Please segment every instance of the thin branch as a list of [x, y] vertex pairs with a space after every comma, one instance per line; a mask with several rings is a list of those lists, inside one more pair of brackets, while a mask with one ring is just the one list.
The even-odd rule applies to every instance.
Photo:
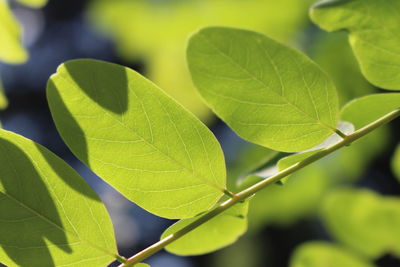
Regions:
[[266, 187], [295, 172], [343, 147], [349, 145], [355, 141], [379, 127], [386, 124], [391, 121], [400, 116], [400, 108], [399, 108], [383, 116], [371, 123], [349, 135], [345, 135], [341, 141], [330, 147], [326, 148], [295, 164], [283, 170], [278, 173], [259, 182], [249, 187], [238, 193], [233, 195], [233, 197], [227, 200], [208, 212], [204, 215], [180, 230], [164, 238], [126, 260], [126, 262], [118, 266], [121, 267], [127, 267], [132, 266], [140, 262], [166, 247], [168, 245], [196, 228], [206, 222], [238, 203], [243, 201]]

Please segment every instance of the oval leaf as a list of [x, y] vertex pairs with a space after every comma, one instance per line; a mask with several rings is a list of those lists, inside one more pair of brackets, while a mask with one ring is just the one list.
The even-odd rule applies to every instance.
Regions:
[[202, 96], [215, 113], [225, 121], [238, 135], [247, 140], [276, 150], [288, 152], [296, 152], [310, 148], [321, 142], [334, 132], [337, 123], [338, 107], [338, 101], [334, 85], [325, 73], [314, 63], [302, 54], [258, 33], [244, 30], [216, 27], [203, 29], [190, 39], [187, 54], [189, 67], [194, 82]]
[[0, 1], [0, 60], [7, 63], [16, 64], [24, 63], [28, 58], [28, 53], [24, 48], [21, 43], [21, 31], [19, 23], [17, 22], [10, 9], [7, 1]]
[[125, 196], [147, 210], [161, 217], [174, 218], [183, 218], [192, 217], [212, 207], [224, 193], [226, 177], [223, 153], [215, 137], [201, 122], [152, 83], [131, 69], [109, 63], [92, 60], [74, 60], [61, 65], [49, 81], [47, 89], [48, 100], [53, 118], [62, 137], [74, 154], [90, 168]]
[[324, 266], [328, 267], [342, 267], [346, 266], [350, 267], [374, 267], [374, 265], [368, 262], [352, 252], [345, 249], [326, 242], [318, 241], [311, 241], [303, 244], [297, 247], [291, 259], [290, 263], [290, 267], [320, 267]]
[[0, 255], [0, 261], [8, 266], [28, 266], [32, 267], [55, 266], [91, 266], [95, 267], [107, 265], [110, 261], [115, 260], [114, 256], [117, 252], [111, 221], [104, 206], [98, 197], [81, 177], [63, 161], [48, 150], [32, 141], [10, 132], [0, 129], [0, 242], [1, 246]]
[[351, 101], [344, 106], [341, 111], [341, 119], [352, 122], [355, 126], [358, 129], [374, 121], [384, 115], [400, 107], [400, 93], [386, 93], [382, 94], [374, 94], [365, 96]]
[[[224, 212], [198, 227], [166, 247], [166, 250], [172, 253], [180, 255], [197, 255], [209, 253], [234, 243], [240, 236], [246, 232], [247, 228], [247, 221], [248, 201], [237, 204]], [[162, 234], [161, 238], [164, 238], [176, 232], [201, 217], [201, 215], [193, 218], [181, 220], [171, 226]]]
[[333, 0], [329, 1], [323, 1], [315, 5], [311, 10], [311, 19], [323, 29], [329, 31], [345, 30], [349, 32], [350, 43], [359, 62], [362, 72], [371, 83], [379, 87], [389, 89], [400, 90], [400, 36], [398, 33], [400, 26], [399, 11], [400, 13], [400, 1], [386, 0], [377, 1], [373, 0], [362, 0], [342, 1]]

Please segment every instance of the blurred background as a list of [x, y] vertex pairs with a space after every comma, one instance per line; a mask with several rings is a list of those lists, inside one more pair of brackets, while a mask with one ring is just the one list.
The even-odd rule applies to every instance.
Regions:
[[[185, 48], [188, 37], [203, 26], [223, 25], [255, 30], [266, 34], [305, 53], [321, 65], [333, 78], [338, 89], [341, 106], [353, 98], [381, 91], [368, 83], [360, 73], [344, 33], [324, 33], [308, 20], [308, 10], [314, 0], [117, 0], [50, 0], [43, 8], [34, 8], [15, 1], [0, 1], [0, 40], [0, 66], [0, 118], [3, 128], [18, 133], [47, 147], [65, 160], [81, 174], [100, 196], [110, 212], [115, 229], [120, 253], [127, 257], [157, 241], [163, 230], [173, 222], [154, 216], [124, 198], [90, 171], [72, 155], [59, 136], [52, 121], [45, 94], [47, 79], [63, 61], [78, 58], [94, 58], [125, 65], [138, 71], [153, 81], [195, 114], [212, 129], [222, 145], [227, 161], [231, 192], [240, 190], [239, 181], [252, 170], [274, 165], [278, 159], [286, 155], [247, 143], [238, 137], [211, 113], [194, 90], [185, 62]], [[354, 144], [298, 172], [283, 186], [275, 185], [259, 193], [252, 201], [249, 212], [249, 231], [234, 244], [213, 254], [194, 257], [179, 257], [163, 251], [145, 261], [153, 267], [273, 267], [294, 266], [298, 267], [341, 266], [328, 264], [330, 255], [322, 253], [323, 244], [329, 244], [348, 256], [356, 258], [367, 266], [400, 267], [400, 175], [395, 168], [400, 156], [394, 157], [396, 146], [400, 140], [398, 120]], [[20, 24], [22, 31], [22, 44], [7, 45], [9, 32], [18, 37]], [[2, 27], [1, 23], [8, 24], [11, 28]], [[7, 2], [11, 10], [6, 10]]]

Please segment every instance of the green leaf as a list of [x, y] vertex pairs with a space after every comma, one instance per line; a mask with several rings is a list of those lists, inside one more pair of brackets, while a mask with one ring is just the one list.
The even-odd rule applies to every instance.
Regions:
[[16, 134], [0, 129], [0, 242], [1, 246], [0, 255], [0, 262], [9, 266], [27, 266], [32, 267], [55, 266], [91, 266], [95, 267], [107, 265], [110, 261], [114, 260], [117, 252], [112, 224], [106, 209], [99, 198], [81, 177], [63, 161], [44, 147]]
[[315, 64], [309, 59], [300, 53], [285, 46], [265, 36], [254, 32], [229, 28], [212, 27], [203, 29], [190, 39], [187, 54], [189, 67], [194, 82], [203, 98], [216, 114], [224, 120], [238, 135], [247, 140], [276, 150], [288, 152], [296, 152], [310, 148], [320, 143], [335, 131], [338, 114], [338, 101], [334, 85], [327, 75]]
[[313, 21], [326, 31], [330, 31], [345, 30], [349, 32], [349, 40], [363, 73], [370, 82], [376, 86], [388, 89], [400, 90], [400, 38], [398, 31], [400, 24], [399, 16], [400, 6], [400, 1], [384, 0], [379, 1], [371, 0], [354, 0], [350, 1], [336, 0], [318, 2], [311, 10], [311, 17]]
[[[248, 201], [237, 204], [234, 206], [193, 230], [176, 241], [167, 246], [166, 250], [172, 253], [180, 255], [196, 255], [205, 254], [219, 249], [234, 243], [240, 236], [246, 232], [247, 228], [247, 221]], [[179, 221], [171, 226], [162, 234], [161, 238], [164, 238], [176, 232], [202, 216], [200, 215], [196, 217]]]
[[324, 266], [328, 267], [342, 267], [346, 266], [357, 267], [373, 267], [374, 265], [350, 251], [335, 245], [327, 242], [317, 241], [312, 241], [303, 244], [296, 248], [290, 262], [290, 267], [320, 267]]
[[400, 93], [385, 93], [383, 94], [374, 94], [365, 96], [354, 100], [350, 102], [343, 107], [341, 111], [341, 119], [352, 122], [356, 127], [358, 129], [372, 122], [382, 116], [400, 107]]
[[5, 95], [3, 87], [1, 81], [0, 82], [0, 110], [2, 110], [6, 108], [7, 108], [8, 104], [8, 101]]
[[150, 265], [143, 263], [138, 263], [140, 264], [135, 264], [134, 267], [150, 267]]
[[387, 253], [391, 253], [400, 257], [400, 230], [398, 226], [400, 225], [400, 198], [396, 197], [386, 197], [380, 196], [373, 192], [368, 190], [359, 190], [343, 189], [332, 192], [324, 201], [321, 212], [324, 224], [336, 240], [366, 256], [375, 259]]
[[48, 0], [16, 0], [19, 2], [23, 4], [34, 8], [38, 8], [42, 7], [47, 4]]
[[14, 17], [8, 5], [8, 1], [0, 1], [0, 60], [6, 62], [4, 63], [19, 64], [24, 63], [28, 58], [28, 53], [24, 48], [21, 43], [21, 30], [19, 24]]
[[74, 154], [98, 175], [114, 187], [126, 197], [145, 209], [161, 217], [174, 218], [185, 218], [192, 217], [212, 207], [221, 197], [225, 189], [226, 175], [223, 153], [214, 135], [197, 119], [168, 96], [152, 83], [131, 69], [109, 63], [92, 60], [74, 60], [61, 65], [48, 82], [47, 94], [53, 118], [62, 137]]
[[391, 162], [393, 172], [399, 181], [400, 183], [400, 144], [398, 144], [392, 159], [392, 164]]

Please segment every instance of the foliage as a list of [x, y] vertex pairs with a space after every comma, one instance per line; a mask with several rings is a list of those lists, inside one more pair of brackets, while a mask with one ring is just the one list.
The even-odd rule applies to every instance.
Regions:
[[308, 149], [322, 141], [335, 132], [338, 116], [338, 103], [337, 96], [333, 83], [319, 67], [297, 51], [292, 50], [262, 35], [248, 31], [225, 28], [206, 28], [194, 35], [191, 39], [188, 46], [188, 63], [194, 82], [203, 98], [216, 114], [226, 122], [238, 135], [247, 140], [279, 151], [294, 152]]
[[[400, 115], [400, 94], [396, 92], [373, 94], [374, 90], [360, 75], [353, 61], [339, 62], [356, 77], [354, 83], [346, 82], [343, 70], [325, 63], [327, 73], [313, 61], [298, 51], [257, 32], [220, 26], [203, 28], [190, 38], [187, 50], [188, 67], [194, 83], [206, 104], [240, 136], [253, 144], [246, 153], [240, 155], [234, 168], [226, 162], [220, 145], [210, 130], [193, 115], [149, 80], [129, 68], [97, 60], [79, 59], [63, 63], [49, 79], [46, 92], [52, 116], [62, 138], [77, 158], [128, 199], [157, 216], [181, 220], [166, 229], [159, 242], [127, 260], [118, 254], [111, 222], [102, 201], [72, 168], [44, 147], [16, 134], [0, 129], [0, 261], [11, 266], [103, 266], [114, 260], [120, 261], [122, 266], [149, 266], [140, 262], [163, 248], [178, 255], [196, 255], [208, 253], [232, 244], [246, 232], [248, 221], [253, 234], [262, 225], [269, 223], [291, 224], [302, 217], [319, 214], [326, 228], [338, 244], [313, 241], [301, 245], [290, 260], [293, 267], [314, 266], [373, 266], [372, 261], [388, 252], [400, 258], [399, 236], [400, 210], [399, 197], [381, 196], [371, 191], [351, 189], [349, 185], [357, 179], [371, 160], [381, 152], [389, 138], [387, 128], [379, 128]], [[396, 52], [400, 40], [390, 34], [398, 21], [392, 12], [386, 11], [388, 2], [379, 7], [372, 1], [323, 1], [311, 10], [312, 19], [328, 30], [345, 29], [349, 31], [352, 48], [367, 79], [378, 86], [393, 90], [400, 89], [393, 70], [400, 65]], [[115, 31], [115, 38], [120, 40], [120, 51], [130, 57], [133, 50], [169, 63], [176, 42], [183, 44], [182, 39], [193, 26], [203, 24], [201, 19], [191, 13], [184, 2], [166, 3], [154, 17], [147, 10], [152, 4], [146, 1], [99, 1], [93, 2], [92, 19], [107, 31]], [[262, 1], [232, 2], [235, 8], [220, 18], [210, 11], [220, 11], [227, 3], [223, 1], [194, 2], [209, 9], [209, 16], [222, 24], [246, 24], [247, 15], [236, 21], [233, 17], [263, 7]], [[171, 21], [161, 12], [171, 5], [180, 18], [191, 18], [181, 27], [157, 36], [158, 28], [135, 28], [138, 36], [126, 34], [127, 21], [147, 21], [159, 25]], [[136, 42], [143, 34], [150, 34], [171, 51], [166, 60], [160, 54], [163, 50], [151, 38]], [[266, 18], [257, 12], [254, 20], [248, 20], [250, 29], [260, 27]], [[377, 32], [377, 23], [384, 15], [388, 17], [387, 28]], [[399, 147], [392, 161], [394, 173], [399, 174]], [[19, 30], [10, 19], [14, 34], [13, 47], [19, 45]], [[369, 19], [360, 20], [358, 13], [372, 7]], [[314, 52], [314, 57], [323, 63], [336, 60]], [[31, 6], [42, 6], [44, 1], [20, 1]], [[337, 93], [335, 83], [344, 90], [355, 85], [354, 91]], [[342, 43], [336, 43], [345, 56], [350, 52]], [[290, 175], [290, 179], [282, 187], [276, 184]], [[289, 26], [286, 34], [281, 35], [283, 40], [293, 32]], [[130, 13], [131, 8], [137, 8], [139, 18]], [[342, 96], [341, 104], [351, 100], [340, 109], [338, 95]], [[299, 17], [295, 16], [292, 24], [298, 27]], [[266, 170], [273, 170], [267, 175], [255, 175]], [[252, 179], [245, 179], [241, 185], [238, 180], [250, 175]], [[377, 63], [385, 66], [376, 71]], [[131, 51], [131, 44], [138, 46]]]
[[186, 66], [185, 55], [185, 47], [188, 36], [198, 28], [210, 25], [222, 25], [253, 29], [270, 35], [283, 41], [290, 41], [307, 23], [307, 10], [313, 0], [300, 1], [296, 0], [283, 0], [279, 1], [269, 0], [249, 0], [244, 2], [236, 0], [203, 0], [167, 1], [149, 1], [139, 0], [135, 1], [127, 0], [94, 0], [89, 7], [88, 16], [95, 28], [108, 35], [115, 41], [119, 55], [128, 60], [145, 60], [147, 69], [146, 74], [158, 85], [202, 120], [207, 122], [211, 114], [206, 106], [202, 103], [194, 89]]
[[14, 17], [10, 9], [7, 1], [0, 1], [0, 41], [1, 45], [0, 50], [0, 60], [8, 63], [19, 64], [25, 62], [28, 58], [28, 54], [24, 47], [22, 46], [21, 41], [21, 31], [20, 27], [18, 23]]
[[400, 217], [400, 199], [395, 197], [381, 196], [371, 191], [365, 190], [349, 190], [341, 190], [331, 193], [324, 201], [321, 214], [324, 222], [328, 230], [338, 241], [365, 256], [375, 259], [388, 253], [392, 253], [393, 255], [400, 256], [400, 247], [398, 242]]
[[[90, 60], [77, 60], [65, 63], [58, 68], [57, 74], [53, 75], [48, 84], [47, 94], [52, 114], [61, 135], [74, 154], [90, 168], [128, 198], [156, 215], [169, 218], [189, 218], [212, 207], [225, 191], [226, 178], [223, 154], [216, 139], [203, 124], [149, 81], [130, 69], [108, 63]], [[94, 122], [97, 126], [93, 127]]]
[[328, 1], [323, 1], [313, 6], [311, 13], [311, 18], [322, 28], [328, 31], [346, 30], [350, 33], [349, 37], [350, 43], [359, 62], [364, 75], [373, 84], [379, 87], [395, 90], [400, 90], [400, 85], [399, 65], [400, 59], [400, 50], [399, 46], [400, 38], [397, 33], [400, 25], [399, 17], [400, 1], [386, 0], [379, 1], [369, 0], [354, 0], [350, 1], [336, 0], [330, 0]]
[[111, 261], [117, 252], [112, 225], [108, 214], [100, 199], [79, 175], [62, 160], [40, 145], [18, 135], [0, 129], [0, 163], [1, 167], [0, 172], [0, 206], [2, 211], [0, 215], [0, 241], [2, 249], [0, 253], [1, 262], [8, 265], [29, 266], [36, 267], [65, 265], [78, 266], [83, 262], [88, 266], [95, 266], [104, 265]]

